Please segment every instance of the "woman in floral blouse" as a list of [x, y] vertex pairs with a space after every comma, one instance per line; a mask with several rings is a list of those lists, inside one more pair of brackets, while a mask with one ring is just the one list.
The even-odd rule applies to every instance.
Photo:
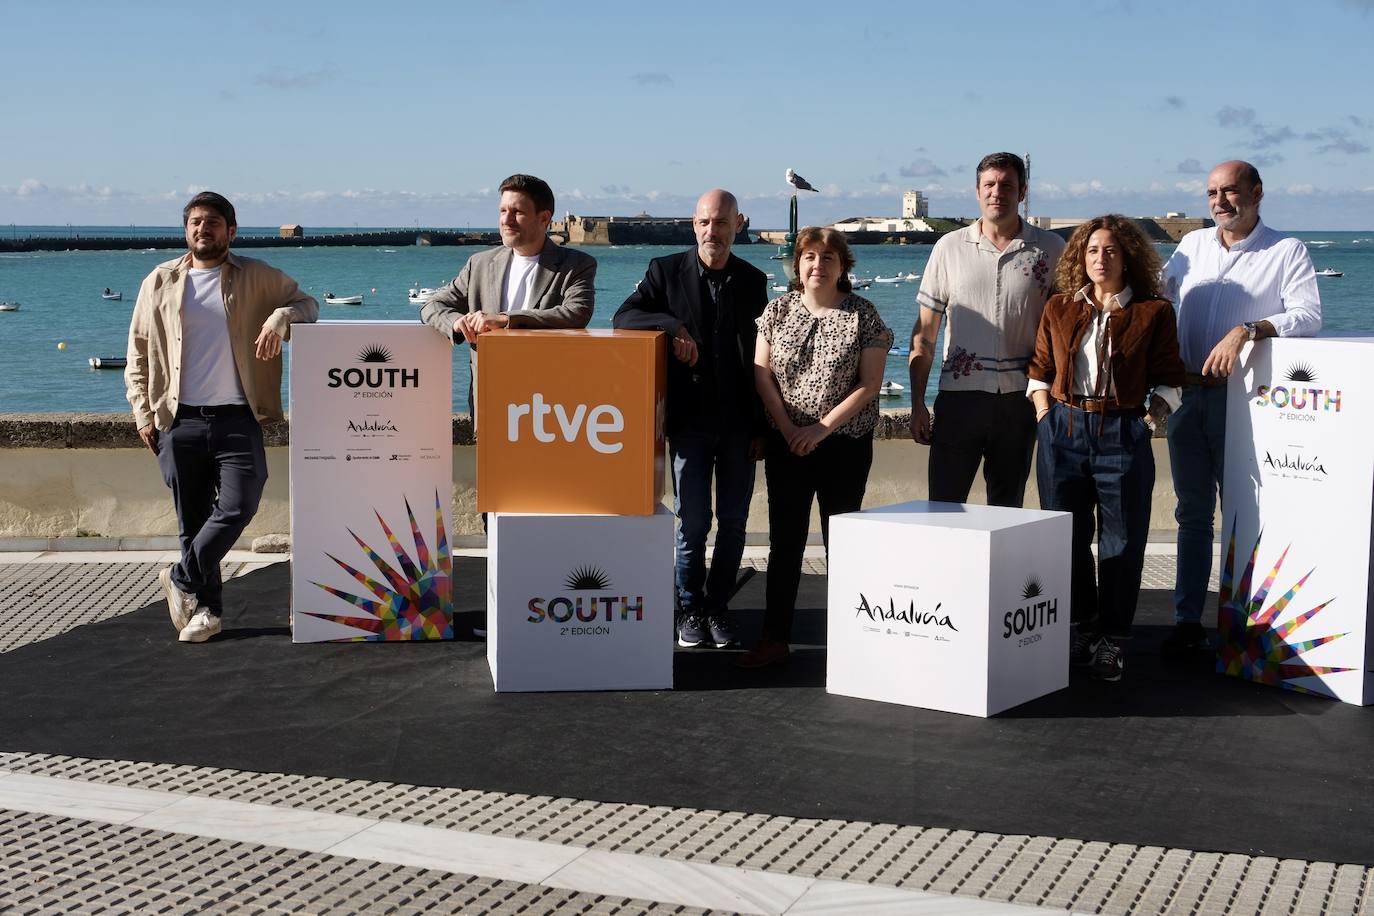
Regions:
[[823, 538], [828, 546], [828, 520], [831, 515], [860, 509], [872, 460], [872, 433], [879, 417], [877, 399], [892, 335], [871, 302], [854, 294], [847, 276], [856, 262], [842, 234], [832, 229], [809, 227], [800, 231], [795, 245], [793, 290], [770, 302], [759, 319], [754, 375], [771, 427], [765, 446], [770, 538], [764, 631], [760, 642], [740, 660], [743, 667], [762, 667], [786, 661], [813, 500], [819, 503]]

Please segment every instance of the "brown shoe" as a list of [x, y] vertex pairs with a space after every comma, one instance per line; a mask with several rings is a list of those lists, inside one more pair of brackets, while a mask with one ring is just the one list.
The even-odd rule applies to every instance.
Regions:
[[790, 656], [790, 648], [787, 643], [765, 638], [763, 638], [751, 649], [738, 659], [737, 666], [741, 668], [757, 669], [775, 666], [786, 662]]

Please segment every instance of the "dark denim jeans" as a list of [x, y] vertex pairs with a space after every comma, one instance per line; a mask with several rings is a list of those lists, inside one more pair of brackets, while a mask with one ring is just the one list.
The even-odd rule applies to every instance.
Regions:
[[823, 540], [828, 550], [829, 516], [860, 510], [873, 458], [873, 440], [870, 434], [860, 437], [833, 435], [822, 441], [810, 455], [798, 456], [791, 452], [781, 434], [772, 430], [765, 444], [765, 475], [768, 489], [769, 551], [765, 618], [763, 628], [764, 638], [789, 643], [813, 503], [818, 503]]
[[928, 470], [929, 498], [934, 501], [966, 503], [978, 468], [982, 462], [988, 504], [1020, 508], [1024, 502], [1025, 487], [1031, 470], [1036, 433], [1035, 409], [1023, 392], [1000, 394], [972, 391], [941, 391], [936, 398]]
[[[736, 582], [744, 546], [747, 522], [755, 479], [755, 463], [749, 456], [751, 436], [744, 432], [716, 434], [683, 431], [670, 437], [669, 446], [674, 494], [674, 511], [678, 518], [675, 559], [676, 601], [681, 614], [707, 614], [723, 612]], [[712, 486], [713, 476], [717, 527], [713, 558], [708, 578], [705, 563], [706, 540], [712, 524]]]
[[222, 587], [220, 563], [255, 515], [268, 474], [261, 427], [247, 408], [206, 417], [196, 415], [196, 408], [181, 407], [171, 429], [160, 433], [158, 440], [158, 461], [165, 482], [171, 488], [178, 520], [182, 559], [172, 567], [171, 580], [183, 591], [196, 594], [200, 606], [217, 615], [222, 611]]
[[[1072, 516], [1072, 568], [1071, 591], [1072, 620], [1087, 632], [1115, 637], [1129, 637], [1137, 605], [1148, 532], [1155, 471], [1150, 430], [1143, 419], [1143, 411], [1115, 411], [1104, 415], [1085, 412], [1056, 401], [1038, 427], [1037, 479], [1042, 509], [1069, 512]], [[1096, 571], [1091, 548], [1095, 532], [1099, 543]]]
[[1172, 477], [1177, 500], [1175, 514], [1177, 525], [1177, 568], [1174, 598], [1176, 620], [1180, 622], [1200, 622], [1208, 591], [1213, 549], [1215, 508], [1221, 493], [1224, 467], [1227, 387], [1205, 387], [1189, 385], [1183, 389], [1181, 406], [1168, 420], [1168, 440]]

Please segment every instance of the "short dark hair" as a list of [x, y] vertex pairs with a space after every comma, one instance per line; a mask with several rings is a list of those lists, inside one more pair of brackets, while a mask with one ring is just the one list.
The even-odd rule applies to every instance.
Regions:
[[188, 224], [190, 211], [198, 207], [203, 207], [211, 209], [217, 212], [222, 216], [229, 227], [236, 227], [236, 216], [234, 208], [230, 201], [220, 194], [210, 191], [202, 191], [194, 196], [186, 205], [183, 210], [183, 225]]
[[1009, 152], [998, 152], [984, 156], [977, 165], [975, 175], [975, 184], [979, 180], [983, 172], [993, 168], [1005, 171], [1012, 170], [1017, 174], [1020, 188], [1024, 190], [1027, 186], [1027, 172], [1025, 164], [1020, 156]]
[[534, 203], [537, 212], [547, 211], [551, 213], [554, 211], [555, 201], [554, 195], [549, 185], [540, 178], [525, 174], [513, 174], [502, 182], [499, 189], [501, 193], [509, 191], [523, 193], [529, 196]]
[[852, 284], [848, 276], [857, 262], [843, 233], [832, 228], [811, 226], [800, 229], [795, 240], [792, 264], [794, 278], [791, 285], [796, 291], [803, 288], [799, 267], [801, 258], [806, 249], [817, 248], [834, 252], [842, 264], [842, 272], [837, 282], [839, 292], [848, 293], [852, 291]]

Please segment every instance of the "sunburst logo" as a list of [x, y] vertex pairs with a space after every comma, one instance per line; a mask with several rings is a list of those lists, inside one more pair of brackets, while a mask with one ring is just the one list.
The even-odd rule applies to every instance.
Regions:
[[1023, 600], [1030, 600], [1039, 597], [1044, 593], [1042, 584], [1035, 575], [1031, 575], [1027, 579], [1022, 588], [1021, 596]]
[[449, 639], [453, 638], [452, 558], [448, 545], [440, 494], [435, 492], [434, 547], [432, 552], [406, 499], [405, 508], [414, 545], [413, 559], [375, 508], [374, 514], [396, 560], [395, 567], [350, 529], [349, 534], [385, 580], [379, 581], [330, 554], [326, 554], [345, 572], [364, 587], [365, 594], [356, 594], [318, 582], [313, 583], [324, 591], [357, 607], [367, 616], [349, 616], [320, 612], [304, 612], [308, 616], [354, 628], [361, 634], [351, 637], [342, 637], [342, 641], [391, 641]]
[[1304, 383], [1317, 381], [1317, 376], [1315, 370], [1311, 364], [1300, 362], [1290, 366], [1286, 375], [1286, 380], [1290, 382], [1300, 382]]
[[392, 355], [390, 350], [383, 346], [378, 344], [372, 344], [364, 347], [357, 353], [357, 361], [365, 363], [389, 363], [392, 359]]
[[604, 591], [611, 587], [609, 578], [605, 571], [597, 567], [588, 565], [576, 568], [565, 578], [564, 587], [572, 591]]
[[1357, 670], [1350, 668], [1309, 665], [1302, 657], [1313, 649], [1349, 634], [1339, 633], [1302, 640], [1292, 638], [1297, 630], [1317, 617], [1335, 598], [1329, 599], [1303, 611], [1283, 623], [1277, 623], [1294, 601], [1315, 570], [1309, 570], [1270, 604], [1268, 600], [1292, 545], [1287, 546], [1257, 586], [1254, 580], [1262, 539], [1262, 532], [1257, 537], [1244, 569], [1238, 571], [1236, 555], [1236, 523], [1233, 519], [1226, 557], [1221, 571], [1217, 671], [1232, 676], [1315, 695], [1331, 696], [1331, 692], [1297, 684], [1296, 680]]

